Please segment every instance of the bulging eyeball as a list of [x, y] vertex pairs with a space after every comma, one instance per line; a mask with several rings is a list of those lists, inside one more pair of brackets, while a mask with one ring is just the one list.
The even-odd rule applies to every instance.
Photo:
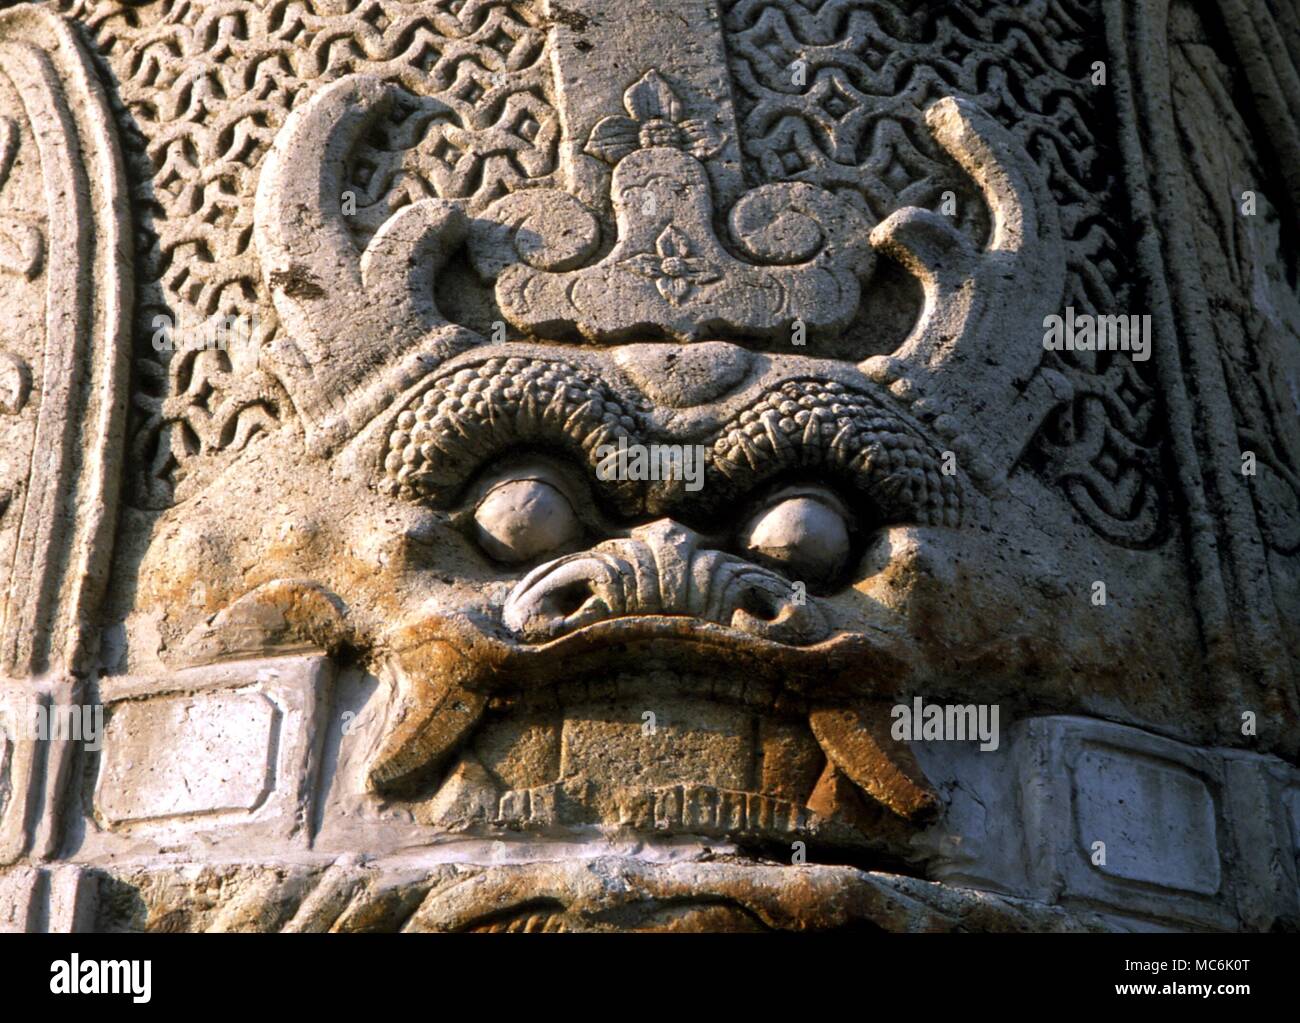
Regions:
[[514, 564], [530, 561], [544, 554], [561, 549], [576, 540], [581, 532], [581, 524], [567, 497], [556, 486], [538, 478], [517, 478], [504, 481], [493, 487], [478, 504], [474, 517], [477, 542], [489, 556], [499, 561]]
[[797, 494], [773, 502], [751, 519], [741, 532], [740, 541], [746, 554], [796, 580], [805, 580], [814, 584], [826, 584], [842, 574], [851, 549], [847, 517], [832, 495]]

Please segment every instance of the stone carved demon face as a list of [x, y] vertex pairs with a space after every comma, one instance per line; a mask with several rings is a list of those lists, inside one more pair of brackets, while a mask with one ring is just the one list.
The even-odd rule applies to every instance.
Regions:
[[1300, 605], [1295, 259], [1292, 119], [1279, 5], [1256, 5], [1260, 32], [1235, 32], [1239, 4], [903, 4], [872, 0], [368, 0], [364, 3], [39, 1], [0, 10], [0, 678], [0, 930], [417, 930], [1294, 928], [1300, 721], [1289, 623]]
[[[1031, 321], [1060, 291], [1059, 235], [1037, 169], [994, 122], [967, 105], [943, 101], [929, 113], [932, 131], [983, 188], [995, 222], [988, 248], [980, 252], [935, 214], [908, 207], [872, 229], [857, 210], [810, 186], [766, 186], [744, 195], [731, 210], [729, 252], [713, 233], [708, 175], [698, 158], [670, 145], [634, 146], [612, 172], [614, 237], [602, 241], [599, 218], [568, 193], [516, 192], [471, 221], [453, 204], [431, 199], [403, 209], [358, 253], [333, 206], [345, 153], [391, 99], [391, 86], [356, 77], [331, 85], [289, 121], [264, 172], [258, 200], [258, 243], [289, 337], [276, 347], [276, 369], [303, 417], [305, 431], [264, 446], [226, 480], [219, 505], [196, 501], [165, 523], [144, 567], [144, 588], [163, 605], [189, 591], [197, 565], [215, 574], [208, 605], [221, 613], [196, 626], [182, 645], [190, 662], [313, 644], [357, 651], [391, 685], [363, 772], [372, 793], [421, 806], [421, 819], [451, 830], [619, 828], [787, 843], [794, 838], [909, 855], [900, 822], [924, 820], [937, 799], [906, 744], [891, 739], [888, 708], [920, 689], [957, 691], [1090, 661], [1089, 636], [1066, 643], [1049, 624], [1058, 559], [1049, 543], [1017, 538], [1017, 564], [989, 571], [1009, 544], [988, 504], [1064, 382], [1039, 369]], [[879, 253], [898, 260], [922, 282], [926, 304], [900, 351], [856, 365], [802, 355], [787, 339], [842, 330]], [[442, 318], [432, 302], [436, 269], [463, 248], [523, 339], [496, 344]], [[702, 451], [696, 485], [682, 472], [611, 472], [615, 451]], [[1028, 585], [1047, 600], [1019, 629], [1004, 619]]]
[[[164, 660], [181, 666], [322, 647], [378, 682], [349, 695], [358, 725], [335, 735], [336, 787], [352, 789], [345, 816], [396, 814], [433, 834], [690, 836], [787, 850], [795, 839], [874, 863], [916, 862], [933, 850], [916, 839], [943, 802], [907, 744], [891, 736], [890, 708], [919, 694], [1068, 710], [1126, 700], [1124, 668], [1165, 663], [1172, 636], [1136, 615], [1118, 661], [1113, 629], [1073, 618], [1078, 597], [1060, 582], [1085, 572], [1069, 542], [1035, 526], [1036, 509], [1057, 499], [1011, 472], [1048, 410], [1069, 397], [1069, 383], [1041, 365], [1041, 319], [1060, 305], [1064, 264], [1057, 216], [1041, 172], [1003, 128], [970, 104], [946, 99], [928, 110], [930, 132], [983, 193], [993, 228], [979, 247], [934, 212], [908, 207], [873, 225], [857, 207], [808, 184], [769, 184], [726, 199], [717, 156], [726, 134], [683, 117], [670, 85], [656, 72], [629, 84], [622, 113], [596, 114], [579, 167], [603, 165], [604, 208], [568, 191], [535, 188], [506, 195], [477, 216], [438, 198], [406, 205], [359, 248], [339, 207], [349, 152], [394, 101], [396, 86], [354, 75], [323, 88], [289, 118], [260, 174], [255, 241], [283, 328], [269, 359], [300, 420], [247, 453], [212, 491], [163, 516], [141, 566], [139, 606], [163, 614]], [[855, 362], [815, 357], [818, 340], [842, 338], [881, 260], [892, 260], [917, 280], [923, 300], [910, 335], [896, 351]], [[440, 270], [458, 261], [489, 289], [509, 338], [489, 337], [446, 319], [435, 303]], [[660, 466], [663, 451], [699, 452], [699, 474], [611, 472], [616, 452], [638, 451]], [[175, 614], [201, 578], [207, 586], [201, 614]], [[1068, 680], [1083, 673], [1091, 688], [1075, 693]]]

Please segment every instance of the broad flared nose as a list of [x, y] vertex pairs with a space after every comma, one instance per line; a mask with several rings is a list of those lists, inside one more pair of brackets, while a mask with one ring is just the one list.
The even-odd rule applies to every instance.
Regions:
[[672, 519], [662, 519], [635, 529], [629, 538], [606, 541], [589, 550], [562, 557], [533, 569], [514, 589], [504, 605], [504, 624], [526, 641], [550, 640], [584, 626], [621, 617], [672, 615], [690, 617], [727, 626], [773, 641], [803, 646], [825, 637], [828, 631], [821, 613], [799, 586], [771, 571], [725, 552], [706, 548], [700, 535]]

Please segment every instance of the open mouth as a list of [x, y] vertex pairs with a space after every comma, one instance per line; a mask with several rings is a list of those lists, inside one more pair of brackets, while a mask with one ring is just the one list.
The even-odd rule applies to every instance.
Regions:
[[694, 670], [670, 667], [665, 661], [643, 660], [644, 669], [634, 673], [591, 670], [548, 684], [531, 683], [523, 693], [495, 697], [460, 758], [473, 757], [493, 785], [498, 811], [493, 824], [529, 829], [603, 824], [640, 831], [743, 837], [790, 835], [827, 828], [806, 805], [827, 763], [808, 727], [807, 702], [772, 681], [747, 679], [733, 667], [700, 673], [698, 657]]
[[905, 746], [888, 738], [887, 707], [863, 680], [891, 678], [887, 662], [866, 671], [863, 636], [841, 633], [807, 646], [790, 646], [726, 625], [682, 615], [616, 616], [574, 628], [557, 639], [536, 643], [458, 617], [411, 627], [390, 651], [390, 665], [405, 696], [399, 717], [371, 768], [370, 784], [381, 793], [414, 801], [416, 817], [450, 830], [486, 833], [503, 828], [557, 834], [589, 829], [774, 842], [803, 838], [834, 846], [872, 846], [881, 814], [903, 820], [924, 816], [935, 800]]

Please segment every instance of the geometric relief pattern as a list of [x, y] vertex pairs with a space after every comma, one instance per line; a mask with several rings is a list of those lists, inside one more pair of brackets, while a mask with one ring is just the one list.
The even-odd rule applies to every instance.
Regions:
[[[965, 0], [942, 4], [876, 0], [723, 0], [724, 21], [747, 174], [753, 183], [800, 181], [826, 188], [868, 208], [877, 220], [906, 205], [940, 210], [946, 190], [957, 198], [956, 226], [981, 241], [989, 228], [980, 198], [925, 128], [924, 109], [948, 94], [970, 100], [1009, 128], [1044, 172], [1059, 208], [1068, 266], [1064, 303], [1080, 314], [1136, 313], [1142, 298], [1130, 285], [1134, 276], [1122, 246], [1124, 201], [1110, 105], [1113, 85], [1092, 86], [1092, 62], [1108, 58], [1097, 0], [1039, 0], [1015, 4]], [[1045, 352], [1045, 364], [1063, 372], [1074, 385], [1074, 398], [1053, 411], [1029, 454], [1033, 467], [1061, 488], [1092, 527], [1115, 543], [1143, 547], [1162, 542], [1165, 528], [1152, 363], [1136, 364], [1123, 352]]]
[[[555, 184], [559, 139], [547, 28], [536, 5], [506, 0], [174, 0], [135, 7], [120, 0], [58, 0], [59, 12], [76, 19], [118, 82], [118, 111], [137, 224], [136, 371], [131, 425], [132, 505], [159, 509], [213, 477], [236, 451], [285, 415], [286, 399], [259, 367], [258, 354], [280, 329], [259, 272], [252, 236], [252, 201], [261, 161], [289, 113], [320, 85], [354, 72], [375, 75], [402, 87], [392, 112], [355, 149], [344, 179], [356, 211], [347, 221], [361, 246], [399, 208], [429, 196], [460, 200], [471, 213], [520, 188]], [[878, 220], [904, 205], [938, 208], [946, 190], [958, 196], [958, 226], [978, 240], [988, 231], [988, 214], [969, 181], [940, 150], [922, 121], [924, 107], [948, 94], [973, 100], [1010, 129], [1044, 170], [1060, 208], [1069, 268], [1065, 301], [1081, 313], [1137, 311], [1114, 213], [1123, 197], [1107, 147], [1109, 90], [1089, 85], [1090, 62], [1105, 54], [1095, 0], [1045, 0], [1017, 5], [968, 0], [945, 5], [877, 0], [723, 0], [721, 7], [749, 183], [804, 181], [858, 202]], [[1155, 412], [1148, 365], [1137, 366], [1123, 353], [1060, 352], [1044, 358], [1073, 382], [1076, 395], [1049, 417], [1028, 456], [1036, 469], [1061, 487], [1085, 519], [1112, 541], [1142, 547], [1163, 536]], [[159, 316], [182, 327], [244, 321], [223, 350], [157, 352]], [[792, 83], [792, 64], [805, 62], [802, 84]], [[864, 313], [849, 331], [868, 330]]]
[[[118, 0], [58, 0], [57, 10], [78, 23], [118, 83], [117, 107], [137, 224], [135, 378], [129, 434], [133, 482], [126, 498], [137, 507], [162, 508], [211, 477], [244, 445], [278, 421], [288, 408], [277, 386], [258, 367], [258, 354], [279, 329], [261, 274], [253, 241], [252, 208], [261, 162], [290, 112], [320, 85], [353, 73], [371, 74], [400, 86], [406, 94], [354, 154], [345, 185], [355, 201], [354, 232], [362, 243], [399, 207], [429, 196], [463, 200], [471, 212], [521, 185], [550, 183], [558, 151], [558, 120], [553, 111], [547, 38], [534, 5], [503, 0], [173, 0], [136, 7]], [[183, 352], [184, 327], [234, 323], [223, 348]], [[179, 326], [173, 351], [156, 351], [160, 316]]]

